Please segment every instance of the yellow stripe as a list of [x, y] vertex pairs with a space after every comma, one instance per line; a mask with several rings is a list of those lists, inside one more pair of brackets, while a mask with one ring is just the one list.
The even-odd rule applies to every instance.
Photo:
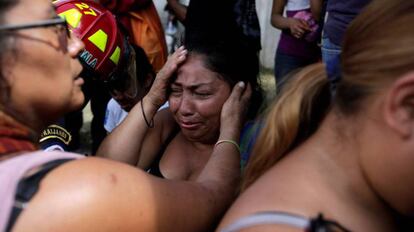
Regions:
[[79, 10], [73, 8], [66, 11], [60, 13], [59, 16], [64, 17], [68, 23], [72, 28], [76, 28], [78, 27], [82, 17], [82, 13], [78, 11]]
[[88, 40], [90, 41], [96, 46], [103, 52], [105, 52], [106, 47], [107, 43], [108, 36], [107, 35], [103, 30], [99, 29], [99, 30], [89, 37]]
[[120, 48], [117, 46], [110, 58], [116, 65], [118, 64], [120, 57]]

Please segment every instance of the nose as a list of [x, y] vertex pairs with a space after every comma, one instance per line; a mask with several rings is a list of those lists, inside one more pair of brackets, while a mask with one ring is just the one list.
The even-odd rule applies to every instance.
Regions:
[[69, 39], [68, 47], [68, 51], [71, 56], [71, 57], [75, 58], [85, 47], [84, 43], [78, 38], [76, 36], [72, 35]]
[[193, 100], [189, 94], [183, 94], [179, 103], [179, 107], [178, 109], [179, 113], [183, 116], [188, 116], [194, 114], [194, 104]]

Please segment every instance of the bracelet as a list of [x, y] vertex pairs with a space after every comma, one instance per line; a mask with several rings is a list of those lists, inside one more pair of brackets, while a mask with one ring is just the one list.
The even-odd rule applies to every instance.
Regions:
[[142, 114], [146, 123], [148, 128], [153, 128], [154, 126], [154, 124], [153, 117], [149, 123], [148, 120], [145, 114], [143, 104], [143, 99], [141, 99], [141, 108]]
[[229, 143], [235, 145], [235, 146], [240, 154], [241, 152], [241, 151], [240, 147], [237, 142], [236, 142], [232, 140], [226, 140], [225, 139], [217, 141], [214, 147], [215, 147], [220, 144], [223, 143]]

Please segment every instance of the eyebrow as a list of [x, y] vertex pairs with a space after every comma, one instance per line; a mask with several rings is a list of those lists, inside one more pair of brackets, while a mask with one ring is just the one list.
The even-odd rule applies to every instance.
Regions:
[[[199, 83], [187, 86], [185, 86], [185, 88], [192, 89], [196, 89], [202, 86], [208, 85], [212, 85], [213, 81], [209, 82], [207, 82]], [[182, 86], [180, 87], [184, 86], [180, 83], [178, 82], [173, 82], [172, 85], [178, 86]]]

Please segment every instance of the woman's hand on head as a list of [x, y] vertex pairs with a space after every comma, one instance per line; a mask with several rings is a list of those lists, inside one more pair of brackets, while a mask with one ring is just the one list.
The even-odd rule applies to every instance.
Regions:
[[176, 50], [168, 59], [161, 70], [159, 71], [149, 92], [147, 95], [151, 99], [151, 103], [158, 107], [159, 107], [165, 103], [167, 99], [167, 93], [172, 75], [176, 72], [179, 65], [183, 63], [187, 56], [188, 51], [182, 46]]
[[235, 133], [239, 134], [250, 103], [250, 99], [252, 91], [250, 84], [246, 84], [243, 82], [239, 82], [234, 86], [230, 95], [226, 101], [223, 105], [221, 113], [221, 130], [220, 128], [221, 133]]

